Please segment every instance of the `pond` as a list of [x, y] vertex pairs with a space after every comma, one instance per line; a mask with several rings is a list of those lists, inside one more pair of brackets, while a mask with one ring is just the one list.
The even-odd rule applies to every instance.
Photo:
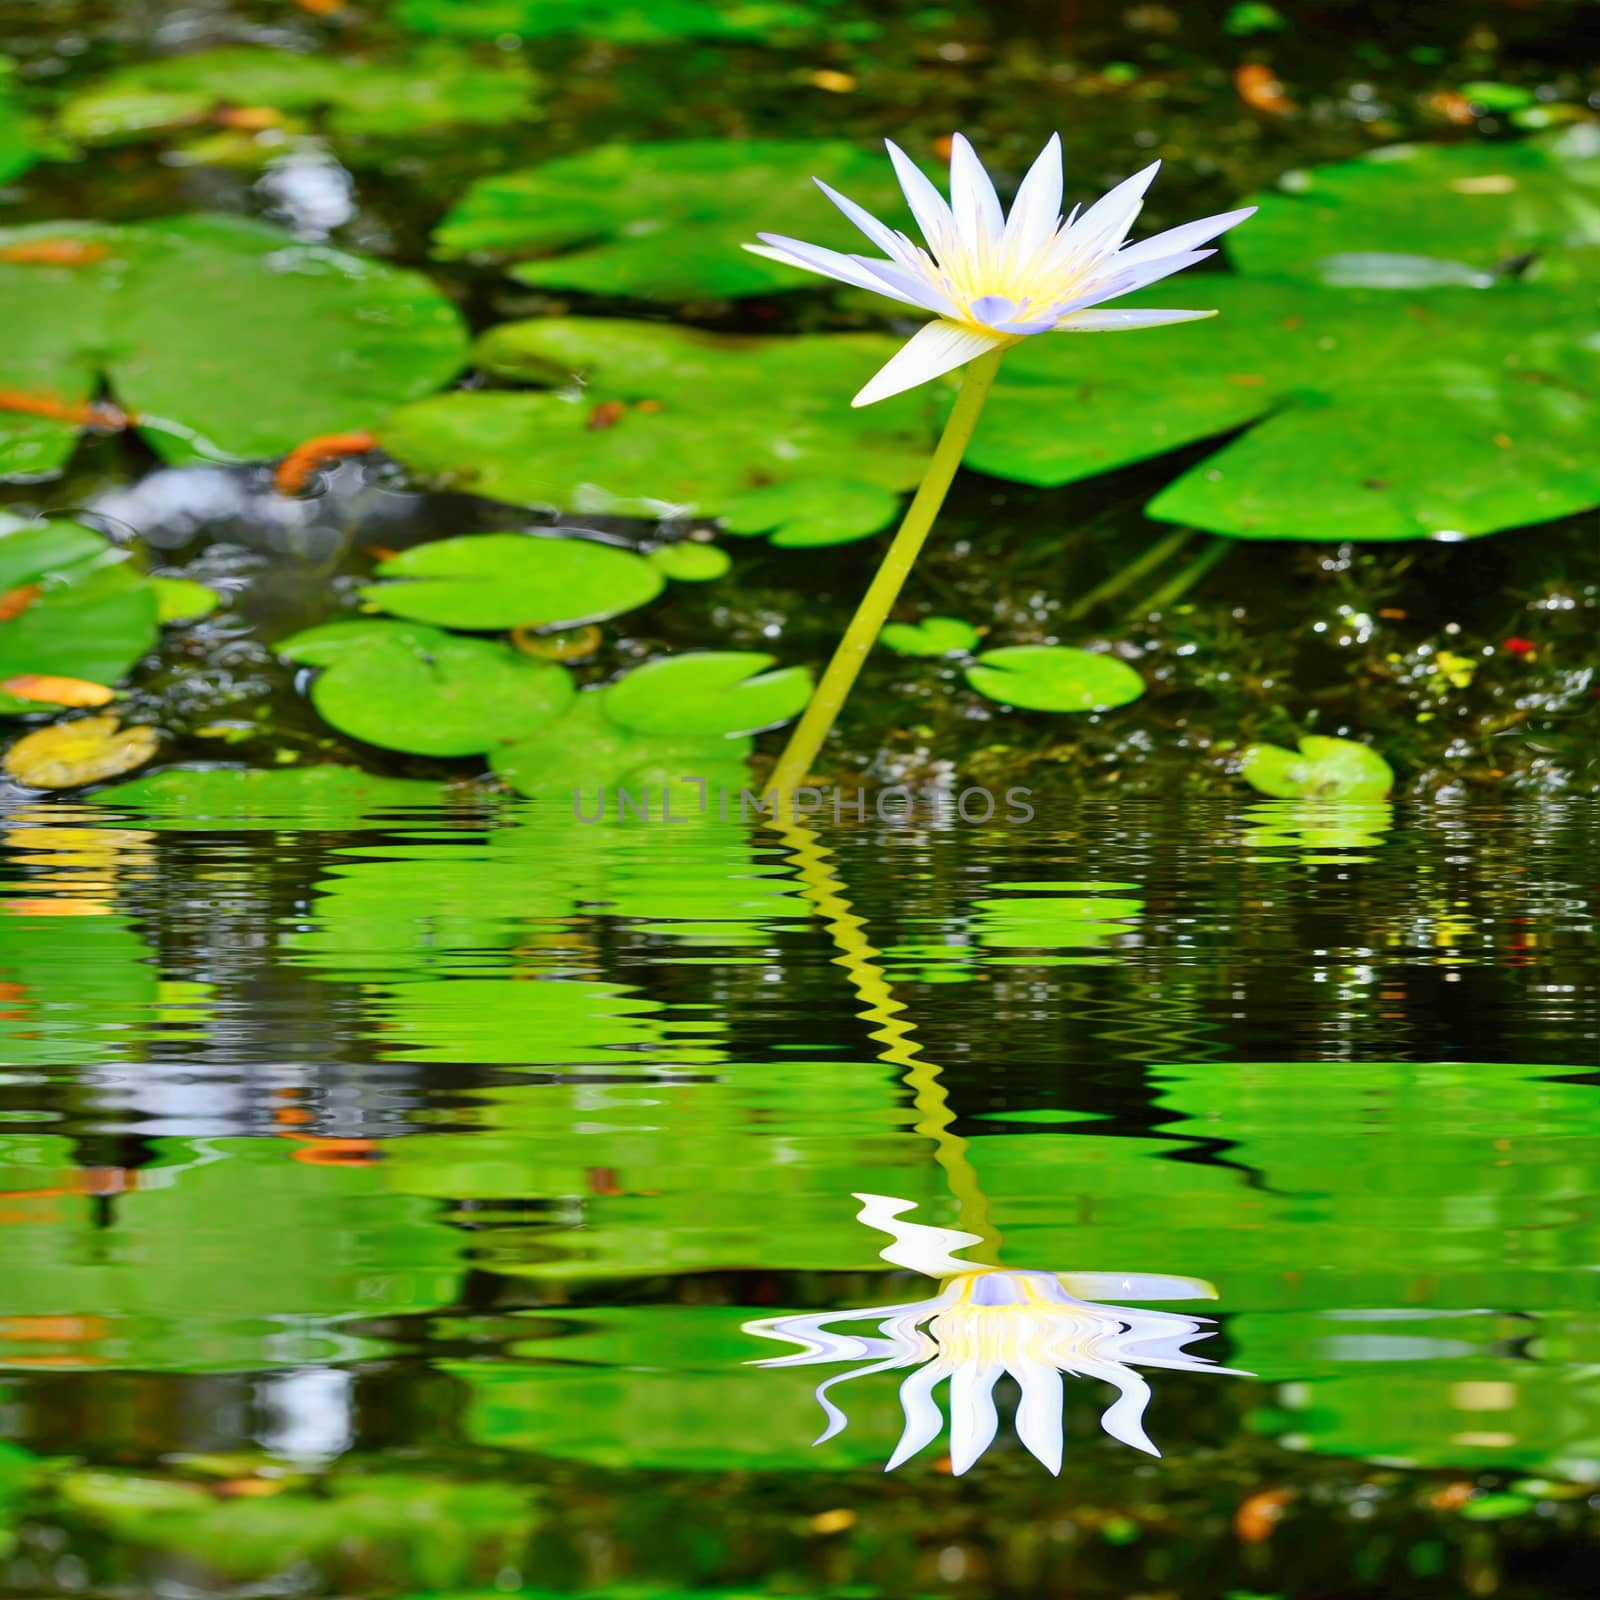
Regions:
[[[0, 884], [0, 1595], [753, 1600], [1584, 1596], [1600, 1552], [1600, 1109], [1595, 916], [1593, 296], [1600, 78], [1574, 57], [1577, 5], [1229, 6], [565, 0], [0, 0]], [[1201, 329], [1015, 351], [933, 535], [793, 815], [757, 809], [759, 792], [932, 450], [949, 398], [937, 385], [855, 412], [848, 402], [912, 323], [736, 249], [761, 228], [829, 238], [811, 172], [887, 207], [885, 135], [935, 173], [964, 127], [1009, 192], [1058, 126], [1073, 200], [1163, 159], [1139, 235], [1260, 200], [1259, 227], [1150, 303], [1221, 307]]]

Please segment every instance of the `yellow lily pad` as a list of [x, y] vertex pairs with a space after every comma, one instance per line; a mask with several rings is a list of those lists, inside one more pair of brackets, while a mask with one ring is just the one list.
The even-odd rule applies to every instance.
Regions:
[[148, 726], [122, 728], [116, 715], [108, 714], [58, 723], [25, 735], [8, 749], [3, 760], [4, 771], [16, 780], [36, 788], [61, 789], [78, 787], [127, 773], [151, 759], [159, 745], [159, 732]]

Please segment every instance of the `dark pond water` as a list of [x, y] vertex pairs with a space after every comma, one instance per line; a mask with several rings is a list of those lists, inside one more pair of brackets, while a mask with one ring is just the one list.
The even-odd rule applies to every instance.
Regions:
[[[530, 805], [241, 827], [55, 805], [9, 818], [0, 923], [0, 1271], [7, 1592], [392, 1594], [635, 1584], [627, 1593], [1102, 1594], [1580, 1592], [1589, 1488], [1600, 1472], [1595, 945], [1585, 903], [1589, 814], [1581, 807], [1319, 810], [1294, 803], [1059, 805], [1041, 790], [1026, 824], [833, 824], [783, 834], [726, 823], [594, 825]], [[752, 1366], [784, 1350], [745, 1329], [758, 1319], [924, 1301], [938, 1288], [913, 1269], [939, 1240], [905, 1224], [979, 1232], [976, 1260], [1064, 1274], [1088, 1299], [1127, 1300], [1140, 1351], [1079, 1329], [1052, 1357], [1068, 1367], [1060, 1480], [1022, 1451], [1003, 1379], [998, 1438], [967, 1475], [953, 1475], [947, 1434], [885, 1477], [902, 1426], [895, 1370], [831, 1389], [850, 1426], [818, 1447], [817, 1381], [863, 1364], [863, 1346], [835, 1346], [843, 1365]], [[1253, 1375], [1154, 1368], [1144, 1425], [1159, 1461], [1100, 1430], [1130, 1363], [1166, 1354], [1154, 1312], [1218, 1315], [1216, 1332], [1189, 1350]], [[1217, 1301], [1141, 1302], [1148, 1274], [1210, 1279]], [[986, 1358], [1024, 1362], [1039, 1340], [990, 1325]]]

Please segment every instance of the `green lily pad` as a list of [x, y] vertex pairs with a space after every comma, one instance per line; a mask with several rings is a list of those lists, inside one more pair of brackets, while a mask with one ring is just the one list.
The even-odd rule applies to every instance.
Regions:
[[1491, 269], [1529, 251], [1600, 244], [1600, 128], [1582, 124], [1554, 135], [1490, 144], [1408, 144], [1374, 151], [1357, 160], [1330, 164], [1289, 175], [1280, 191], [1254, 197], [1260, 209], [1247, 225], [1228, 237], [1230, 259], [1247, 271], [1318, 278], [1352, 246], [1380, 244], [1384, 251], [1440, 258]]
[[151, 811], [163, 817], [181, 819], [186, 827], [222, 824], [232, 827], [270, 826], [285, 822], [350, 825], [372, 814], [440, 804], [444, 791], [440, 785], [417, 780], [375, 776], [350, 767], [325, 765], [264, 770], [228, 768], [170, 769], [102, 790], [94, 798], [96, 803]]
[[569, 33], [627, 44], [649, 44], [685, 39], [766, 39], [770, 31], [803, 28], [814, 21], [814, 13], [804, 6], [767, 0], [401, 0], [393, 13], [398, 24], [419, 33], [436, 33], [495, 39], [506, 37], [542, 38]]
[[11, 64], [7, 58], [0, 56], [0, 185], [19, 176], [33, 164], [39, 153], [29, 118], [25, 114], [20, 98], [14, 92], [11, 81]]
[[392, 62], [343, 59], [259, 46], [237, 46], [185, 56], [132, 64], [101, 77], [65, 104], [60, 115], [61, 130], [75, 141], [91, 145], [137, 139], [192, 126], [224, 106], [267, 108], [283, 112], [326, 111], [330, 133], [395, 137], [451, 126], [493, 126], [512, 122], [529, 114], [534, 80], [526, 67], [511, 59], [484, 66], [455, 48], [435, 47]]
[[[7, 336], [0, 348], [0, 386], [75, 404], [88, 403], [103, 378], [154, 450], [171, 462], [261, 459], [283, 453], [309, 436], [371, 427], [394, 405], [430, 392], [452, 378], [466, 355], [464, 326], [454, 307], [424, 277], [319, 244], [302, 244], [275, 227], [236, 217], [192, 216], [119, 228], [85, 223], [50, 223], [0, 231], [0, 246], [46, 240], [77, 242], [101, 256], [72, 267], [0, 262], [0, 302], [7, 306]], [[35, 476], [64, 466], [81, 428], [73, 423], [0, 412], [0, 476]]]
[[[413, 471], [504, 501], [581, 513], [656, 516], [719, 513], [755, 487], [833, 476], [844, 459], [863, 481], [894, 492], [915, 486], [927, 466], [935, 402], [924, 389], [869, 408], [851, 409], [850, 396], [898, 346], [898, 340], [861, 334], [767, 338], [710, 334], [664, 324], [605, 319], [547, 319], [500, 326], [479, 341], [478, 362], [497, 376], [568, 387], [564, 393], [456, 392], [401, 408], [382, 427], [384, 449]], [[581, 395], [569, 385], [578, 373], [586, 380]]]
[[1012, 646], [983, 652], [963, 671], [969, 686], [993, 700], [1023, 709], [1062, 712], [1098, 711], [1131, 703], [1144, 693], [1144, 684], [1137, 671], [1115, 657], [1062, 646]]
[[571, 625], [608, 618], [649, 603], [664, 587], [660, 570], [635, 552], [590, 540], [555, 538], [507, 532], [465, 536], [418, 545], [380, 564], [378, 575], [403, 581], [365, 586], [361, 598], [396, 616], [447, 627], [482, 630]]
[[156, 595], [159, 622], [165, 624], [197, 620], [208, 615], [221, 604], [221, 596], [208, 586], [192, 580], [166, 577], [157, 577], [150, 580]]
[[972, 625], [960, 619], [936, 616], [927, 618], [915, 624], [889, 623], [882, 630], [878, 638], [884, 646], [895, 653], [911, 657], [932, 658], [969, 653], [979, 642], [980, 634]]
[[1383, 799], [1394, 786], [1394, 772], [1378, 752], [1360, 742], [1324, 736], [1308, 736], [1299, 740], [1297, 753], [1275, 745], [1253, 744], [1243, 752], [1242, 776], [1257, 791], [1276, 798], [1314, 798], [1365, 801]]
[[798, 666], [767, 671], [776, 658], [757, 652], [699, 652], [659, 659], [637, 668], [610, 687], [606, 705], [612, 719], [635, 732], [673, 736], [728, 737], [751, 733], [783, 723], [803, 710], [813, 688], [809, 671]]
[[511, 270], [525, 284], [673, 302], [756, 295], [819, 285], [817, 277], [742, 250], [760, 231], [787, 234], [826, 246], [854, 250], [860, 237], [808, 180], [819, 176], [894, 226], [911, 225], [890, 166], [883, 156], [843, 142], [716, 139], [648, 144], [611, 144], [556, 158], [537, 167], [478, 179], [440, 225], [434, 237], [440, 255], [534, 256]]
[[1059, 485], [1257, 423], [1161, 492], [1146, 508], [1151, 516], [1241, 538], [1384, 540], [1468, 537], [1581, 511], [1600, 502], [1600, 461], [1591, 445], [1600, 423], [1595, 394], [1600, 358], [1584, 296], [1510, 282], [1489, 290], [1438, 288], [1414, 292], [1338, 290], [1316, 285], [1215, 275], [1190, 280], [1189, 303], [1222, 308], [1217, 320], [1129, 334], [1037, 338], [1010, 351], [966, 461], [978, 470], [1037, 485]]
[[[76, 678], [109, 685], [118, 682], [158, 638], [156, 592], [102, 536], [74, 522], [62, 520], [30, 525], [0, 512], [0, 597], [9, 596], [24, 609], [0, 624], [0, 683], [25, 673]], [[42, 711], [43, 705], [0, 690], [0, 715]]]
[[669, 578], [689, 582], [708, 582], [721, 578], [732, 568], [731, 558], [725, 550], [714, 544], [696, 541], [681, 541], [660, 546], [650, 552], [647, 558], [655, 568]]
[[880, 532], [894, 521], [900, 510], [899, 497], [880, 486], [851, 479], [818, 478], [756, 489], [727, 503], [719, 520], [725, 531], [738, 535], [770, 534], [770, 543], [780, 548], [809, 548], [853, 542]]
[[[687, 778], [713, 796], [719, 787], [737, 795], [749, 776], [743, 762], [753, 746], [749, 738], [648, 734], [631, 729], [613, 718], [609, 710], [616, 686], [578, 694], [562, 717], [526, 739], [499, 747], [491, 753], [491, 766], [498, 777], [526, 796], [578, 805], [585, 816], [596, 816], [596, 798], [603, 804], [608, 794], [615, 811], [619, 789], [644, 800], [668, 786], [679, 789]], [[675, 808], [684, 814], [691, 808], [687, 800]]]
[[[460, 638], [424, 625], [375, 623], [342, 623], [307, 630], [279, 643], [278, 650], [289, 659], [325, 667], [312, 685], [311, 700], [320, 714], [337, 730], [374, 745], [418, 755], [453, 757], [483, 754], [501, 743], [525, 738], [558, 716], [575, 693], [571, 678], [561, 666], [537, 661], [500, 642]], [[369, 637], [357, 638], [355, 629], [366, 626]]]

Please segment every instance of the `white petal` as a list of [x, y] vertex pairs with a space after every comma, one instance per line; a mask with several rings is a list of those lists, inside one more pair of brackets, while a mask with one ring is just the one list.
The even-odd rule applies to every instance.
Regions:
[[1053, 1474], [1060, 1475], [1063, 1454], [1063, 1387], [1061, 1377], [1056, 1368], [1031, 1356], [1020, 1355], [1007, 1364], [1021, 1389], [1015, 1422], [1016, 1432], [1023, 1445]]
[[936, 1361], [911, 1374], [901, 1385], [899, 1395], [907, 1423], [901, 1437], [884, 1471], [891, 1471], [924, 1448], [937, 1437], [943, 1426], [943, 1417], [932, 1397], [933, 1387], [950, 1372], [948, 1366]]
[[1122, 267], [1120, 256], [1105, 257], [1096, 276], [1090, 280], [1087, 292], [1077, 298], [1073, 308], [1081, 309], [1136, 291], [1210, 257], [1216, 253], [1213, 249], [1202, 249], [1138, 263], [1126, 268]]
[[917, 300], [877, 276], [867, 263], [842, 253], [772, 234], [762, 234], [763, 245], [744, 244], [744, 249], [752, 253], [883, 295], [907, 304], [920, 304]]
[[931, 1277], [942, 1279], [974, 1270], [980, 1264], [952, 1255], [952, 1251], [983, 1243], [981, 1235], [900, 1219], [903, 1213], [917, 1209], [916, 1202], [859, 1191], [852, 1196], [862, 1203], [855, 1219], [868, 1227], [890, 1234], [894, 1242], [880, 1251], [880, 1258], [895, 1265], [907, 1267]]
[[1114, 1363], [1085, 1363], [1085, 1371], [1115, 1384], [1121, 1392], [1118, 1398], [1102, 1415], [1101, 1426], [1106, 1433], [1124, 1443], [1155, 1456], [1161, 1453], [1143, 1430], [1142, 1418], [1151, 1398], [1151, 1391], [1145, 1380], [1132, 1370]]
[[1124, 248], [1116, 258], [1120, 265], [1161, 258], [1196, 248], [1254, 214], [1257, 207], [1247, 207], [1194, 221], [1171, 229]]
[[875, 245], [887, 256], [904, 266], [910, 266], [913, 260], [909, 244], [903, 237], [873, 216], [857, 203], [835, 190], [819, 177], [812, 181], [848, 219]]
[[1074, 225], [1072, 232], [1079, 247], [1086, 249], [1114, 249], [1122, 243], [1141, 209], [1144, 196], [1161, 165], [1158, 160], [1118, 185], [1088, 208]]
[[955, 224], [950, 206], [929, 179], [894, 142], [886, 139], [885, 143], [902, 190], [927, 243], [936, 255], [954, 242]]
[[1006, 224], [1004, 239], [1014, 261], [1027, 261], [1053, 236], [1059, 223], [1063, 189], [1062, 154], [1059, 134], [1054, 133], [1025, 176], [1016, 194]]
[[951, 207], [962, 242], [968, 251], [975, 252], [985, 246], [998, 244], [1004, 233], [1004, 214], [992, 182], [967, 139], [959, 132], [952, 136], [950, 167]]
[[970, 1364], [965, 1362], [952, 1373], [950, 1388], [951, 1468], [953, 1475], [962, 1476], [985, 1451], [993, 1440], [999, 1425], [992, 1390], [1001, 1369], [997, 1363]]
[[1204, 319], [1217, 315], [1216, 310], [1110, 310], [1093, 309], [1070, 313], [1058, 325], [1058, 331], [1072, 333], [1125, 331]]
[[917, 332], [853, 399], [853, 407], [861, 407], [910, 389], [963, 365], [976, 357], [1013, 342], [1008, 336], [969, 329], [940, 319], [926, 325]]

